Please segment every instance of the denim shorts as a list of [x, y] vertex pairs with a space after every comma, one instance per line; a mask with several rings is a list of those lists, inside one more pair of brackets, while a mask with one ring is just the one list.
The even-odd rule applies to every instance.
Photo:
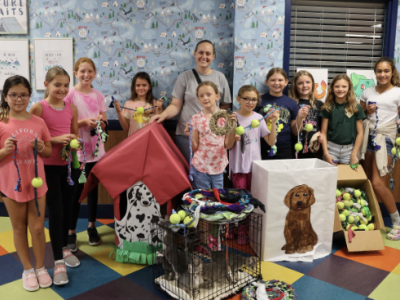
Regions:
[[192, 166], [193, 172], [193, 182], [194, 188], [199, 189], [212, 189], [214, 188], [221, 189], [224, 187], [223, 184], [223, 173], [214, 175], [212, 175], [200, 172]]
[[[391, 157], [393, 157], [392, 153], [391, 152], [392, 147], [393, 149], [393, 144], [389, 137], [385, 137], [386, 145], [387, 155]], [[368, 138], [367, 151], [371, 152], [375, 152], [375, 150], [373, 146], [372, 140], [372, 136], [370, 134]]]
[[328, 152], [329, 154], [332, 158], [335, 163], [348, 164], [350, 164], [351, 154], [353, 150], [354, 146], [354, 144], [342, 145], [337, 144], [330, 141], [327, 142]]

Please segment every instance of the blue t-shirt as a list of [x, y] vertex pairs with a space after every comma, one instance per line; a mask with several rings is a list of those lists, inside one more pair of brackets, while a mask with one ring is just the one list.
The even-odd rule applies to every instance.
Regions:
[[297, 116], [299, 108], [295, 100], [285, 95], [278, 97], [273, 96], [266, 92], [261, 98], [261, 106], [256, 111], [265, 116], [266, 113], [263, 110], [264, 107], [269, 104], [274, 108], [279, 107], [280, 109], [280, 113], [279, 126], [281, 129], [277, 137], [277, 141], [276, 145], [278, 149], [284, 149], [292, 146], [292, 134], [290, 125], [292, 120], [295, 120]]

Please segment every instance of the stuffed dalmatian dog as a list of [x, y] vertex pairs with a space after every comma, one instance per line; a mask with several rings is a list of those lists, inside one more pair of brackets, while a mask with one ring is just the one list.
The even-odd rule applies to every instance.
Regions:
[[115, 229], [118, 241], [119, 247], [122, 247], [123, 239], [131, 242], [140, 241], [147, 242], [150, 244], [160, 243], [161, 239], [156, 235], [151, 234], [151, 228], [156, 228], [155, 226], [151, 226], [151, 224], [158, 224], [161, 217], [160, 206], [147, 186], [141, 181], [139, 181], [126, 190], [126, 197], [127, 201], [126, 206], [126, 212], [119, 222], [116, 218], [115, 221]]

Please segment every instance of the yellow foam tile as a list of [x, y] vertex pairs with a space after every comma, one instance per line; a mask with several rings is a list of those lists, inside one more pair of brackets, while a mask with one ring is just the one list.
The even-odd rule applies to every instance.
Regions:
[[381, 233], [383, 240], [385, 246], [393, 248], [400, 250], [400, 241], [396, 241], [390, 240], [386, 238], [387, 233], [392, 229], [388, 227], [386, 227], [386, 231], [382, 231], [381, 229]]
[[276, 264], [272, 262], [266, 262], [262, 261], [261, 264], [261, 271], [264, 282], [266, 280], [271, 280], [273, 279], [283, 281], [289, 284], [292, 284], [304, 275], [304, 274], [298, 272], [282, 266]]
[[398, 275], [400, 275], [400, 263], [390, 272]]
[[368, 297], [375, 300], [397, 300], [399, 299], [400, 291], [400, 284], [399, 286], [400, 279], [400, 275], [390, 273], [377, 287]]
[[10, 217], [0, 217], [0, 233], [3, 232], [12, 230], [12, 227], [11, 222], [9, 218]]
[[130, 274], [146, 267], [148, 265], [142, 265], [126, 263], [119, 263], [117, 262], [113, 259], [109, 257], [109, 254], [112, 249], [111, 247], [109, 248], [101, 251], [91, 255], [91, 256], [111, 269], [120, 274], [123, 276]]
[[0, 299], [12, 299], [17, 300], [21, 299], [21, 300], [25, 299], [34, 300], [64, 300], [59, 295], [50, 288], [40, 289], [34, 292], [28, 292], [23, 288], [22, 279], [20, 279], [10, 283], [0, 286]]
[[[7, 252], [11, 253], [16, 251], [14, 244], [13, 237], [13, 231], [11, 230], [12, 231], [1, 232], [0, 235], [0, 244]], [[46, 228], [44, 228], [45, 234], [46, 242], [49, 242], [50, 241], [49, 230]], [[28, 229], [28, 237], [29, 247], [32, 247], [31, 235]]]
[[90, 246], [88, 243], [88, 239], [87, 232], [85, 231], [78, 233], [77, 234], [77, 245], [79, 249], [89, 255], [91, 255], [104, 250], [110, 248], [110, 243], [115, 243], [115, 230], [107, 225], [102, 225], [104, 226], [96, 227], [100, 237], [102, 241], [100, 245], [96, 246]]

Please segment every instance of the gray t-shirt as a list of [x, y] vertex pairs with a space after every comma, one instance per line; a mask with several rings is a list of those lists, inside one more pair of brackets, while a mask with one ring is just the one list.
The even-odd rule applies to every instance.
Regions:
[[[185, 135], [184, 130], [186, 124], [191, 118], [195, 114], [202, 110], [202, 107], [197, 98], [196, 91], [198, 84], [192, 70], [187, 70], [179, 75], [173, 90], [172, 96], [179, 100], [183, 101], [183, 104], [176, 130], [176, 135]], [[218, 107], [220, 103], [225, 104], [230, 104], [232, 101], [228, 83], [224, 74], [213, 69], [211, 73], [207, 75], [199, 74], [201, 81], [210, 81], [216, 84], [220, 95], [220, 100], [217, 104]]]

